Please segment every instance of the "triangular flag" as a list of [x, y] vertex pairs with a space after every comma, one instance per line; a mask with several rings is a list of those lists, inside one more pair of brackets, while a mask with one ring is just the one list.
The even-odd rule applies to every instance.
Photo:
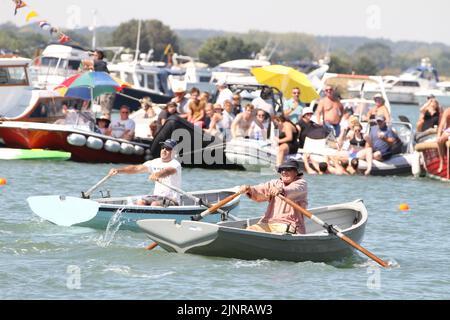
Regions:
[[26, 22], [28, 22], [33, 18], [34, 18], [38, 16], [38, 13], [37, 12], [33, 10], [34, 11], [30, 11], [27, 15], [26, 18]]
[[24, 7], [28, 5], [24, 2], [20, 0], [13, 0], [13, 2], [14, 2], [16, 6], [15, 5], [15, 10], [14, 15], [16, 15], [18, 10], [19, 9]]

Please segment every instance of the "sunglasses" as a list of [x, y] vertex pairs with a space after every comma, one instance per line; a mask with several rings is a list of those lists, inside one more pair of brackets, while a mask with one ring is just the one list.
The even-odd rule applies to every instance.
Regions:
[[129, 114], [129, 112], [127, 111], [123, 112], [119, 112], [122, 114]]
[[331, 89], [326, 89], [325, 92], [332, 92], [335, 90]]
[[169, 152], [173, 150], [174, 149], [172, 149], [168, 147], [164, 146], [160, 149], [163, 150], [169, 151]]

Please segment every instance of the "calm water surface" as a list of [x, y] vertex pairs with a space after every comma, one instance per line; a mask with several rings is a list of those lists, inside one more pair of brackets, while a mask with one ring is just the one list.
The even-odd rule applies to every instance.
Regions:
[[[28, 196], [58, 194], [77, 196], [104, 177], [112, 166], [107, 164], [96, 165], [67, 162], [33, 161], [0, 161], [0, 177], [8, 179], [8, 184], [0, 187], [0, 299], [285, 299], [450, 299], [450, 257], [449, 184], [421, 178], [405, 177], [368, 177], [306, 176], [309, 186], [309, 203], [313, 207], [363, 199], [369, 211], [369, 220], [362, 245], [382, 258], [396, 262], [398, 266], [389, 270], [382, 270], [360, 254], [328, 264], [307, 262], [297, 263], [260, 260], [248, 261], [168, 253], [159, 248], [147, 253], [143, 248], [151, 242], [141, 233], [118, 231], [108, 246], [104, 244], [105, 231], [86, 228], [64, 228], [42, 221], [31, 212], [25, 201]], [[226, 187], [263, 182], [276, 176], [264, 176], [256, 172], [210, 171], [195, 169], [183, 169], [183, 189], [187, 191]], [[152, 188], [145, 175], [125, 176], [112, 177], [105, 185], [113, 196], [140, 194]], [[260, 216], [266, 207], [243, 198], [238, 216], [243, 218]], [[412, 121], [416, 121], [416, 107], [404, 106], [394, 109], [394, 113], [407, 115]], [[73, 290], [73, 270], [80, 270], [80, 288]], [[407, 203], [412, 209], [406, 213], [398, 210], [399, 203]]]

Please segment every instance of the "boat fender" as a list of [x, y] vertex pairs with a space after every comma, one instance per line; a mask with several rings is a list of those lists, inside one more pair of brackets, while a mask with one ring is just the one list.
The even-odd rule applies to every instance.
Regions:
[[146, 150], [142, 147], [137, 145], [135, 146], [134, 147], [135, 150], [134, 151], [135, 154], [140, 156], [144, 155], [145, 151]]
[[121, 153], [126, 155], [130, 155], [134, 154], [135, 150], [134, 146], [132, 144], [126, 143], [122, 143], [120, 147], [120, 151]]
[[87, 140], [85, 136], [80, 134], [72, 133], [67, 138], [67, 142], [71, 145], [81, 147], [85, 145]]
[[120, 143], [116, 141], [111, 140], [107, 140], [105, 143], [104, 147], [105, 149], [106, 150], [110, 152], [116, 153], [120, 151], [121, 147]]
[[87, 140], [86, 145], [88, 147], [95, 150], [101, 150], [103, 147], [103, 141], [100, 139], [95, 137], [89, 136]]
[[416, 151], [415, 151], [412, 156], [411, 164], [411, 168], [413, 176], [415, 177], [419, 177], [421, 173], [421, 168], [420, 153]]

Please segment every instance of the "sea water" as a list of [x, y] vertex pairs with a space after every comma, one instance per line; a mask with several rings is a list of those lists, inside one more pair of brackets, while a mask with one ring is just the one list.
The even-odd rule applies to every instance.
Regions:
[[[249, 261], [169, 253], [158, 247], [148, 252], [144, 248], [152, 243], [144, 234], [120, 230], [109, 234], [106, 245], [99, 245], [99, 239], [105, 236], [105, 230], [76, 227], [60, 227], [41, 220], [31, 212], [26, 202], [28, 196], [57, 194], [79, 196], [106, 175], [116, 165], [50, 161], [0, 161], [0, 176], [9, 182], [0, 188], [0, 299], [272, 299], [450, 299], [450, 293], [450, 231], [449, 208], [450, 184], [423, 178], [406, 177], [322, 176], [304, 176], [308, 183], [310, 207], [315, 207], [363, 199], [369, 213], [369, 217], [362, 245], [377, 256], [396, 264], [391, 269], [383, 269], [365, 256], [357, 253], [343, 260], [330, 263], [268, 261], [264, 260]], [[183, 169], [183, 190], [188, 191], [231, 187], [244, 184], [256, 184], [277, 177], [255, 172], [191, 169]], [[101, 189], [110, 191], [112, 196], [128, 196], [150, 192], [153, 187], [145, 175], [117, 175], [107, 181]], [[237, 216], [243, 219], [260, 216], [264, 213], [265, 205], [252, 202], [243, 196]], [[414, 123], [418, 117], [418, 106], [399, 106], [393, 113], [407, 115]], [[408, 203], [410, 211], [399, 211], [400, 203]]]

